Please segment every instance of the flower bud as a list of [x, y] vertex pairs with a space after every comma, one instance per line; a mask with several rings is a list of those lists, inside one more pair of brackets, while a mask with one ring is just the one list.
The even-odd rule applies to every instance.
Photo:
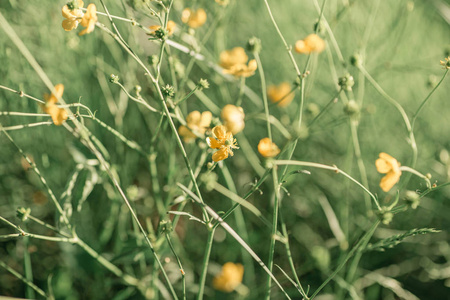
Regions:
[[262, 47], [260, 38], [255, 37], [251, 37], [253, 38], [250, 38], [247, 44], [247, 50], [253, 53], [260, 53]]
[[28, 208], [21, 207], [17, 209], [16, 214], [18, 218], [22, 221], [26, 221], [31, 213], [31, 209], [29, 208]]

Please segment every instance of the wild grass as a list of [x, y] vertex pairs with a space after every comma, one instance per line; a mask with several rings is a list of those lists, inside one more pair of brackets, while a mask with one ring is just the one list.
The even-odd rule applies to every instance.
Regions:
[[[450, 253], [448, 230], [450, 156], [448, 92], [449, 20], [449, 1], [353, 1], [341, 0], [281, 1], [259, 0], [237, 1], [173, 0], [85, 1], [83, 14], [90, 3], [96, 4], [98, 21], [92, 21], [93, 31], [79, 37], [83, 23], [70, 32], [62, 29], [61, 9], [67, 2], [4, 0], [0, 6], [0, 295], [32, 299], [386, 299], [446, 299], [450, 282], [448, 268]], [[249, 59], [238, 77], [220, 62], [223, 51], [242, 46]], [[302, 54], [295, 52], [295, 44], [312, 33], [324, 40], [324, 50]], [[292, 101], [287, 107], [271, 102], [270, 86], [288, 82]], [[381, 153], [387, 153], [396, 159], [387, 161], [392, 187], [383, 185], [375, 163]], [[205, 9], [206, 22], [200, 26], [182, 22], [184, 8]], [[221, 123], [234, 132], [232, 139], [217, 136]], [[165, 29], [170, 19], [177, 24], [174, 33], [148, 27], [159, 24]], [[257, 145], [265, 137], [276, 143], [263, 150]], [[210, 123], [206, 113], [192, 122], [192, 111], [211, 112]], [[63, 83], [64, 93], [54, 93], [55, 105], [48, 95]], [[221, 111], [229, 104], [239, 107], [228, 115]], [[182, 125], [191, 130], [190, 140], [183, 132]], [[68, 116], [63, 122], [50, 118], [58, 116]], [[216, 151], [229, 157], [218, 161]]]

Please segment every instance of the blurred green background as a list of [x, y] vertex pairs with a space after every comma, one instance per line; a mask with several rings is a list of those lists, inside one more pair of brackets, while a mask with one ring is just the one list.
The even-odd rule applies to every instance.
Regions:
[[[349, 62], [352, 54], [363, 53], [364, 66], [390, 96], [396, 99], [411, 117], [444, 73], [438, 62], [450, 53], [449, 1], [352, 1], [330, 0], [325, 3], [324, 15], [329, 23], [355, 82], [355, 95], [364, 95], [358, 132], [370, 190], [378, 195], [382, 204], [389, 203], [396, 192], [386, 194], [378, 186], [381, 177], [373, 165], [380, 152], [387, 152], [406, 166], [412, 155], [402, 118]], [[148, 150], [160, 117], [131, 101], [118, 86], [109, 82], [110, 73], [119, 75], [121, 82], [129, 92], [138, 84], [142, 87], [142, 96], [158, 109], [159, 104], [140, 66], [110, 37], [98, 29], [80, 38], [75, 31], [65, 32], [61, 26], [63, 1], [2, 0], [0, 11], [53, 82], [65, 84], [64, 98], [69, 103], [83, 102], [101, 120]], [[88, 166], [88, 160], [95, 157], [63, 127], [39, 126], [9, 132], [15, 141], [35, 162], [57, 197], [73, 208], [72, 221], [83, 240], [123, 270], [140, 278], [150, 277], [153, 269], [153, 259], [133, 229], [130, 215], [105, 174], [98, 165]], [[422, 200], [419, 208], [396, 215], [390, 224], [381, 226], [375, 233], [372, 242], [415, 228], [437, 228], [441, 233], [416, 237], [383, 252], [368, 252], [363, 255], [354, 286], [363, 293], [362, 299], [402, 299], [394, 281], [420, 299], [450, 299], [448, 216], [450, 189], [445, 188], [430, 194]], [[346, 179], [331, 172], [309, 169], [312, 175], [299, 174], [291, 176], [286, 184], [280, 212], [288, 230], [293, 258], [302, 284], [314, 291], [337, 266], [347, 250], [340, 248], [331, 230], [318, 198], [329, 200], [351, 248], [375, 217], [366, 208], [362, 192]], [[46, 292], [51, 285], [56, 299], [141, 299], [154, 297], [150, 286], [139, 290], [126, 286], [75, 245], [30, 239], [0, 240], [0, 260], [23, 275], [25, 251], [30, 253], [34, 282]], [[197, 0], [194, 6], [204, 7], [208, 15], [207, 25], [196, 30], [195, 37], [201, 40], [216, 21], [217, 25], [200, 51], [208, 61], [217, 63], [221, 51], [246, 44], [249, 38], [256, 36], [262, 40], [261, 58], [268, 84], [295, 81], [296, 75], [285, 49], [271, 22], [263, 0], [234, 1], [225, 9], [210, 1]], [[27, 167], [16, 148], [1, 133], [0, 138], [0, 215], [30, 232], [46, 235], [49, 231], [29, 222], [22, 222], [15, 216], [17, 207], [30, 207], [34, 216], [51, 224], [58, 224], [55, 210], [37, 176]], [[450, 125], [449, 82], [447, 77], [427, 104], [414, 126], [419, 153], [416, 170], [431, 174], [433, 183], [441, 184], [450, 180], [450, 141], [447, 129]], [[143, 223], [157, 229], [160, 211], [156, 208], [147, 160], [93, 121], [85, 118], [85, 124], [109, 152], [108, 160]], [[337, 165], [360, 181], [360, 176], [354, 155], [348, 118], [339, 99], [299, 142], [293, 159]], [[0, 85], [24, 92], [40, 99], [48, 90], [5, 33], [0, 29]], [[346, 74], [330, 44], [329, 36], [324, 33], [330, 51], [312, 57], [311, 74], [306, 83], [305, 120], [310, 122], [314, 105], [322, 109], [337, 94], [331, 66], [336, 66], [337, 77]], [[197, 287], [207, 232], [200, 224], [182, 218], [174, 234], [176, 248], [187, 274], [188, 298], [193, 298]], [[170, 128], [164, 125], [156, 144], [158, 177], [163, 189], [163, 197], [171, 201], [181, 194], [175, 183], [189, 184], [187, 172]], [[312, 32], [319, 15], [312, 1], [270, 1], [274, 16], [288, 43], [292, 45]], [[240, 296], [215, 291], [210, 283], [222, 264], [228, 261], [243, 262], [242, 250], [236, 241], [219, 228], [216, 234], [204, 297], [212, 299], [234, 299]], [[212, 86], [203, 92], [220, 108], [235, 101], [239, 92], [239, 82], [225, 80], [204, 62], [198, 62], [189, 77], [194, 82], [206, 77]], [[264, 164], [251, 165], [241, 149], [224, 162], [229, 168], [240, 196], [248, 191]], [[243, 209], [250, 246], [267, 262], [270, 229], [251, 213]], [[141, 29], [128, 23], [117, 22], [120, 32], [144, 62], [159, 49]], [[247, 115], [246, 129], [235, 137], [245, 136], [254, 152], [260, 139], [266, 136], [265, 120], [248, 117], [263, 110], [246, 97], [242, 105]], [[146, 13], [141, 0], [107, 2], [111, 14], [135, 19], [146, 27], [157, 23]], [[40, 107], [32, 101], [0, 88], [0, 111], [41, 113]], [[264, 293], [265, 274], [255, 262], [245, 266], [244, 284], [250, 289], [249, 299], [260, 299]], [[26, 297], [26, 285], [0, 267], [0, 295]], [[269, 179], [249, 200], [270, 220], [273, 187]], [[163, 244], [158, 251], [175, 286], [179, 290], [179, 270], [167, 245]], [[174, 1], [170, 19], [178, 24], [179, 29], [172, 40], [187, 45], [180, 17], [182, 9], [193, 4], [189, 1]], [[271, 107], [271, 113], [290, 129], [298, 104], [298, 95], [289, 108]], [[217, 211], [226, 211], [231, 205], [229, 200], [217, 193], [202, 188], [207, 203]], [[352, 299], [338, 279], [324, 289], [322, 299]], [[0, 116], [3, 127], [44, 121], [49, 117]], [[170, 48], [181, 78], [190, 57], [174, 48]], [[285, 251], [280, 242], [276, 248], [275, 263], [290, 274]], [[194, 95], [182, 107], [183, 113], [208, 108]], [[60, 196], [67, 188], [77, 166], [81, 168], [71, 200]], [[273, 272], [294, 299], [300, 296], [276, 266]], [[203, 142], [185, 145], [189, 156], [196, 164]], [[246, 80], [246, 84], [261, 97], [259, 73]], [[408, 190], [425, 190], [424, 182], [412, 176]], [[281, 147], [288, 141], [274, 128], [274, 142]], [[0, 222], [0, 235], [13, 234], [13, 229]], [[308, 57], [294, 54], [302, 70]], [[164, 62], [162, 78], [169, 83], [168, 66]], [[188, 203], [187, 210], [198, 216], [199, 208]], [[272, 292], [273, 299], [283, 298], [281, 292], [275, 287]], [[88, 194], [80, 209], [76, 210], [84, 192]], [[110, 26], [107, 18], [99, 15], [99, 22]], [[143, 255], [147, 264], [144, 269], [138, 267]], [[216, 169], [221, 184], [225, 184], [222, 172]], [[237, 227], [234, 218], [229, 218], [230, 226]], [[99, 1], [94, 1], [99, 11], [103, 11]], [[256, 276], [247, 275], [253, 267]], [[185, 95], [189, 89], [176, 92]]]

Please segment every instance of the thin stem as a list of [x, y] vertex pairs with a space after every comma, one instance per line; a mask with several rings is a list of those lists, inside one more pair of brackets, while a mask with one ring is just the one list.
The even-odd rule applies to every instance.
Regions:
[[245, 89], [245, 85], [246, 77], [242, 76], [240, 79], [239, 93], [238, 96], [236, 103], [236, 107], [237, 105], [238, 107], [242, 105], [242, 102]]
[[266, 118], [267, 128], [268, 137], [272, 142], [272, 135], [270, 121], [270, 115], [268, 106], [267, 91], [266, 83], [265, 78], [263, 67], [258, 53], [254, 51], [254, 55], [257, 63], [258, 69], [258, 71], [260, 75], [262, 94]]
[[[267, 266], [271, 273], [273, 269], [273, 264], [275, 247], [277, 230], [278, 220], [279, 206], [280, 192], [279, 194], [280, 186], [278, 180], [277, 169], [275, 166], [272, 170], [273, 183], [274, 191], [274, 204], [272, 224], [272, 229], [269, 250], [269, 256]], [[265, 299], [268, 300], [270, 299], [271, 289], [271, 276], [268, 276], [266, 283], [266, 295]]]
[[[198, 290], [197, 300], [201, 300], [203, 299], [204, 289], [209, 261], [211, 251], [212, 247], [214, 234], [216, 229], [212, 226], [208, 228], [208, 235], [205, 249], [204, 258], [203, 256], [202, 270], [199, 282], [199, 292]], [[211, 225], [206, 225], [209, 226]]]
[[427, 103], [431, 96], [435, 91], [441, 84], [445, 78], [449, 71], [447, 68], [442, 77], [438, 83], [430, 92], [425, 99], [424, 99], [415, 113], [412, 118], [411, 124], [412, 130], [414, 127], [414, 125], [417, 118], [419, 114], [423, 108], [426, 103]]
[[400, 169], [401, 171], [405, 171], [413, 174], [425, 180], [428, 188], [431, 188], [431, 183], [428, 177], [425, 175], [421, 173], [416, 170], [406, 166], [401, 166]]
[[186, 300], [186, 287], [185, 272], [182, 266], [181, 261], [176, 252], [171, 241], [170, 236], [167, 232], [165, 235], [165, 236], [171, 250], [175, 257], [177, 261], [178, 266], [179, 266], [182, 278], [182, 283], [183, 299]]
[[29, 287], [31, 288], [42, 296], [46, 298], [49, 296], [41, 289], [32, 282], [27, 279], [24, 277], [19, 273], [0, 260], [0, 266], [7, 270], [9, 272], [17, 278], [23, 282]]
[[277, 160], [273, 162], [276, 165], [295, 165], [304, 166], [322, 169], [330, 170], [334, 171], [338, 174], [341, 174], [346, 177], [352, 181], [360, 187], [367, 193], [368, 193], [373, 200], [379, 210], [381, 210], [381, 206], [380, 206], [376, 197], [363, 185], [355, 179], [345, 172], [337, 167], [338, 166], [333, 166], [325, 165], [317, 163], [300, 161], [286, 160]]

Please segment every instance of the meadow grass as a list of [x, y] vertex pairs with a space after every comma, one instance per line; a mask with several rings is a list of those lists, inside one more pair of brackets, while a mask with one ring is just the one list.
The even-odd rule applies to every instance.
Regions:
[[[79, 1], [71, 1], [60, 16], [66, 2], [5, 0], [0, 5], [0, 295], [37, 299], [446, 299], [450, 282], [447, 270], [450, 256], [448, 229], [450, 158], [448, 91], [450, 2], [446, 1], [366, 1], [336, 0], [284, 1], [256, 0], [177, 1], [171, 0], [87, 1], [78, 9]], [[77, 28], [66, 32], [60, 23], [64, 25], [79, 23]], [[285, 83], [284, 92], [276, 92], [274, 85]]]

